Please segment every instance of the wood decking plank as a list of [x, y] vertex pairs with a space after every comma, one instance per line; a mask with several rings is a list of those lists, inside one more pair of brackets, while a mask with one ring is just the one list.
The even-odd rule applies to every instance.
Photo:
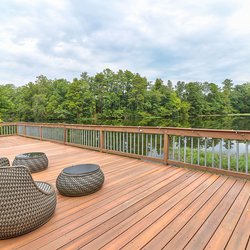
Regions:
[[[232, 179], [229, 179], [229, 181], [226, 186], [225, 189], [220, 189], [218, 193], [211, 199], [206, 204], [206, 205], [200, 209], [175, 236], [175, 237], [170, 240], [164, 248], [165, 249], [184, 248], [186, 245], [193, 237], [199, 229], [218, 205], [223, 201], [227, 203], [235, 199], [241, 189], [243, 184], [242, 182], [238, 182]], [[206, 229], [209, 230], [209, 228]]]
[[[223, 213], [226, 215], [234, 203], [236, 199], [240, 196], [241, 188], [238, 193], [235, 194], [235, 200], [231, 199], [232, 198], [228, 196], [224, 198], [221, 202], [213, 211], [204, 223], [189, 242], [186, 246], [185, 249], [191, 250], [192, 249], [203, 249], [207, 244], [210, 239], [224, 218], [220, 215]], [[240, 183], [241, 186], [242, 184], [242, 189], [246, 182], [242, 181], [238, 181], [237, 184]], [[233, 192], [236, 192], [235, 188]]]
[[[80, 208], [80, 211], [74, 211], [66, 210], [66, 215], [65, 213], [59, 214], [60, 218], [62, 218], [58, 221], [59, 222], [54, 224], [54, 219], [58, 220], [57, 215], [52, 218], [51, 223], [53, 223], [51, 229], [50, 222], [49, 222], [45, 232], [49, 234], [51, 230], [55, 230], [63, 225], [73, 221], [78, 218], [79, 218], [84, 215], [85, 217], [89, 217], [86, 214], [85, 204], [88, 204], [88, 203], [87, 201], [83, 200], [84, 205], [80, 206], [76, 206], [76, 208]], [[135, 189], [143, 185], [146, 185], [143, 189], [147, 189], [150, 185], [147, 185], [147, 181], [146, 178], [142, 184], [139, 183], [141, 182], [135, 183], [130, 187], [130, 191], [127, 187], [125, 190], [125, 193], [122, 189], [123, 194], [127, 194], [134, 189]], [[155, 184], [155, 182], [159, 182], [162, 180], [158, 178], [160, 177], [164, 179], [168, 177], [167, 175], [162, 175], [162, 173], [157, 173], [157, 177], [154, 181], [154, 175], [151, 174], [153, 173], [149, 173], [152, 182], [151, 185]], [[96, 207], [96, 202], [99, 207], [100, 207], [100, 212], [104, 212], [103, 211], [105, 207], [101, 206], [103, 204], [98, 204], [98, 200], [95, 200], [90, 203], [89, 204], [92, 204], [92, 207], [90, 207], [90, 211], [94, 212], [94, 216], [96, 211], [95, 209]], [[106, 197], [107, 198], [105, 202], [109, 205], [113, 206], [116, 204], [110, 202], [110, 198], [114, 199], [120, 196], [118, 191], [118, 196], [114, 196]], [[181, 169], [174, 169], [173, 171], [169, 171], [168, 175], [172, 175], [178, 173], [178, 171], [181, 171]], [[100, 194], [99, 197], [102, 201], [102, 197]], [[79, 196], [78, 199], [76, 196], [75, 200], [79, 200]], [[94, 194], [92, 196], [96, 196], [98, 193]], [[66, 198], [71, 200], [72, 198], [71, 196], [70, 198]], [[85, 197], [89, 199], [90, 196]], [[101, 192], [105, 189], [103, 189], [99, 192]], [[75, 204], [73, 201], [71, 204]], [[109, 207], [107, 207], [108, 211]], [[115, 201], [118, 202], [119, 200]]]
[[[99, 210], [95, 210], [90, 214], [84, 215], [78, 219], [70, 223], [65, 227], [53, 232], [53, 234], [49, 235], [49, 242], [47, 246], [53, 249], [58, 248], [64, 245], [83, 234], [99, 225], [118, 214], [120, 215], [118, 219], [128, 216], [128, 213], [132, 214], [135, 209], [139, 209], [151, 202], [158, 197], [177, 184], [183, 181], [187, 178], [194, 173], [184, 170], [181, 176], [177, 174], [171, 176], [165, 180], [155, 185], [153, 183], [148, 183], [144, 189], [140, 189], [135, 191], [130, 195], [130, 193], [122, 197], [122, 201], [120, 200], [116, 201], [112, 201], [106, 208], [101, 207]], [[44, 243], [43, 239], [36, 242], [36, 246], [41, 244], [41, 247]], [[125, 211], [124, 214], [120, 212]], [[132, 207], [129, 210], [128, 207]], [[150, 184], [154, 186], [148, 187], [151, 185]]]
[[229, 211], [224, 218], [222, 222], [214, 233], [212, 237], [209, 241], [205, 248], [206, 250], [211, 249], [223, 249], [227, 246], [228, 240], [231, 236], [245, 208], [249, 198], [250, 190], [250, 182], [247, 182], [232, 206]]
[[144, 248], [149, 249], [182, 249], [183, 247], [199, 249], [206, 247], [210, 249], [220, 248], [235, 249], [249, 249], [250, 215], [250, 182], [228, 177], [160, 164], [152, 162], [146, 162], [117, 155], [108, 154], [46, 141], [41, 141], [23, 137], [12, 136], [10, 137], [0, 137], [0, 156], [6, 156], [12, 161], [16, 155], [24, 152], [41, 151], [45, 152], [49, 159], [49, 168], [45, 171], [32, 174], [34, 179], [48, 182], [55, 186], [56, 179], [62, 169], [68, 166], [81, 163], [95, 163], [100, 165], [105, 175], [105, 182], [101, 190], [88, 196], [80, 197], [64, 197], [57, 192], [58, 203], [54, 216], [42, 227], [28, 234], [12, 239], [0, 240], [0, 249], [56, 249], [60, 248], [67, 249], [117, 249], [121, 248], [132, 249]]
[[[171, 240], [171, 235], [176, 232], [182, 223], [190, 216], [196, 211], [198, 211], [201, 206], [225, 183], [226, 179], [222, 178], [217, 178], [214, 182], [210, 183], [205, 183], [205, 189], [203, 185], [200, 189], [195, 190], [188, 195], [180, 202], [175, 205], [172, 209], [168, 210], [150, 226], [143, 230], [141, 234], [140, 234], [127, 244], [126, 249], [130, 246], [144, 247], [150, 250], [154, 244], [158, 248], [163, 247], [170, 238]], [[172, 232], [169, 230], [171, 228]]]
[[[81, 236], [74, 240], [73, 244], [69, 244], [73, 246], [72, 247], [76, 247], [79, 248], [89, 243], [89, 242], [94, 240], [105, 232], [112, 229], [116, 226], [134, 215], [134, 212], [133, 214], [123, 220], [120, 219], [120, 214], [117, 216], [115, 216], [111, 219], [94, 228], [85, 234]], [[179, 191], [179, 192], [188, 185], [195, 181], [195, 180], [201, 176], [201, 173], [196, 173], [184, 181], [179, 185], [166, 192], [165, 194], [161, 196], [152, 203], [150, 203], [142, 208], [140, 211], [152, 204], [157, 204], [157, 201], [162, 198], [169, 199], [173, 196]], [[71, 248], [68, 244], [63, 247], [66, 249], [71, 249]], [[127, 214], [128, 211], [123, 212]], [[133, 210], [137, 211], [137, 208]]]
[[[110, 197], [114, 198], [114, 199], [120, 196], [119, 193], [122, 192], [127, 194], [129, 190], [125, 185], [125, 189], [118, 190], [116, 196], [107, 194], [106, 199], [100, 195], [105, 189], [100, 190], [99, 194], [97, 193], [88, 196], [83, 199], [79, 199], [79, 197], [63, 197], [66, 201], [66, 203], [72, 206], [68, 207], [61, 212], [57, 208], [56, 213], [52, 219], [47, 223], [46, 228], [42, 227], [36, 234], [32, 234], [27, 235], [23, 241], [19, 242], [19, 246], [27, 244], [34, 241], [38, 238], [42, 237], [46, 238], [46, 235], [52, 232], [57, 229], [61, 228], [62, 226], [67, 224], [82, 216], [86, 216], [86, 210], [90, 205], [90, 211], [95, 211], [94, 208], [96, 204], [101, 207], [103, 199], [104, 198], [107, 204], [111, 204], [110, 201]], [[142, 182], [135, 182], [130, 186], [131, 191], [136, 188], [143, 184], [147, 184], [148, 176], [144, 176], [146, 179], [142, 178]], [[159, 176], [162, 176], [162, 171], [158, 172], [158, 171], [154, 174], [150, 171], [149, 174], [152, 181], [156, 180], [157, 182]], [[95, 199], [91, 199], [91, 196], [97, 197]]]
[[250, 231], [250, 199], [249, 197], [248, 202], [234, 231], [226, 247], [226, 248], [231, 250], [236, 249], [245, 249], [249, 243]]
[[[105, 232], [100, 236], [84, 247], [84, 249], [99, 248], [104, 247], [104, 245], [106, 249], [117, 249], [123, 246], [122, 243], [123, 241], [125, 245], [128, 241], [129, 237], [133, 237], [140, 232], [138, 228], [129, 233], [128, 229], [144, 220], [150, 226], [151, 221], [157, 220], [157, 217], [160, 217], [160, 210], [163, 205], [169, 207], [164, 210], [170, 209], [177, 203], [181, 201], [183, 196], [185, 196], [187, 192], [192, 192], [194, 189], [207, 184], [207, 181], [212, 181], [213, 177], [206, 175], [193, 177], [188, 179], [180, 185], [174, 188], [166, 194], [158, 198], [155, 202], [150, 204], [146, 206], [142, 209], [138, 211], [130, 217], [120, 223], [116, 226]], [[114, 241], [116, 240], [118, 241], [119, 245]], [[144, 228], [146, 226], [141, 226]]]

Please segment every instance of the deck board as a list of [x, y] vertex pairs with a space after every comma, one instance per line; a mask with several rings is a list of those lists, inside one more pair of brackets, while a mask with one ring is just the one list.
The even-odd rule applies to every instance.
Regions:
[[41, 151], [46, 153], [49, 159], [49, 168], [43, 172], [32, 174], [34, 179], [50, 182], [54, 186], [57, 177], [63, 168], [78, 163], [95, 163], [100, 165], [105, 175], [105, 183], [102, 189], [96, 193], [82, 197], [64, 197], [57, 193], [58, 202], [56, 211], [52, 219], [44, 226], [28, 234], [16, 238], [5, 240], [0, 240], [0, 249], [122, 249], [184, 249], [249, 249], [250, 227], [250, 182], [240, 179], [233, 178], [155, 163], [142, 161], [135, 159], [92, 151], [80, 148], [15, 136], [0, 138], [0, 155], [7, 156], [12, 162], [16, 154], [34, 151]]

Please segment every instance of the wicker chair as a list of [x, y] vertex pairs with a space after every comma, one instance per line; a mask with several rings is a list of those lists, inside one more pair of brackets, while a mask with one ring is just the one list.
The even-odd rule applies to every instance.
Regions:
[[32, 177], [27, 167], [21, 166], [17, 166], [13, 167], [0, 167], [0, 172], [0, 239], [12, 238], [32, 231], [38, 228], [47, 222], [52, 216], [56, 207], [56, 196], [54, 188], [50, 184], [43, 182], [35, 182]]
[[0, 167], [6, 166], [10, 166], [10, 162], [9, 162], [8, 158], [4, 157], [0, 157]]

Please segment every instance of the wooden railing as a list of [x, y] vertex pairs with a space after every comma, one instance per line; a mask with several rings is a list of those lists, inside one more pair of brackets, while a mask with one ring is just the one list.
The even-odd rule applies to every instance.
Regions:
[[209, 171], [246, 178], [250, 179], [250, 156], [249, 151], [250, 131], [219, 130], [205, 129], [174, 128], [168, 127], [136, 127], [87, 125], [65, 124], [52, 124], [18, 123], [11, 125], [17, 128], [17, 134], [23, 136], [62, 143], [75, 146], [96, 150], [103, 152], [117, 154], [137, 158], [161, 162], [167, 164], [176, 165]]
[[16, 123], [0, 123], [0, 136], [5, 136], [16, 135], [17, 133], [17, 127]]

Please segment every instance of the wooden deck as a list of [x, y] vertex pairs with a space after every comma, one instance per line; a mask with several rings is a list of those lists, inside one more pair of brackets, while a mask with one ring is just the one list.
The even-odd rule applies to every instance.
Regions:
[[47, 224], [33, 232], [17, 238], [6, 240], [0, 240], [0, 249], [92, 249], [172, 249], [243, 249], [250, 249], [250, 182], [219, 175], [163, 165], [124, 157], [101, 153], [93, 151], [15, 136], [11, 137], [0, 137], [0, 155], [6, 156], [13, 160], [14, 156], [23, 152], [38, 151], [46, 152], [49, 159], [49, 169], [33, 175], [34, 179], [46, 181], [55, 185], [56, 178], [63, 168], [70, 165], [80, 163], [98, 163], [104, 171], [106, 179], [103, 188], [98, 192], [89, 196], [74, 198], [64, 197], [58, 194], [58, 202], [55, 214]]

